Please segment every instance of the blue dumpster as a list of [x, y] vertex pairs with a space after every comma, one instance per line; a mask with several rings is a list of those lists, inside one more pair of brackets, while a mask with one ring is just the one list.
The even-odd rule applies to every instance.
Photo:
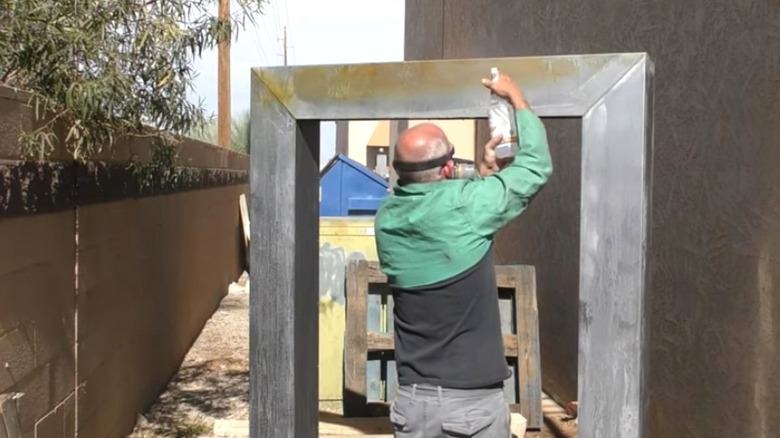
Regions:
[[356, 216], [373, 216], [388, 193], [388, 182], [370, 169], [342, 154], [337, 154], [323, 169], [320, 174], [320, 216], [329, 217]]

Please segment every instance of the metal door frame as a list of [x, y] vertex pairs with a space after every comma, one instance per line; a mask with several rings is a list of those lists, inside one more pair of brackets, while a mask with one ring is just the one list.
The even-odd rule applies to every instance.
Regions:
[[582, 117], [582, 137], [579, 347], [578, 376], [579, 436], [586, 438], [608, 437], [637, 438], [647, 435], [648, 317], [653, 130], [653, 64], [646, 53], [426, 61], [364, 64], [257, 68], [252, 70], [251, 107], [251, 276], [253, 284], [250, 305], [250, 437], [317, 437], [318, 389], [318, 212], [319, 122], [325, 120], [448, 119], [485, 118], [488, 94], [480, 82], [494, 65], [517, 80], [539, 117]]

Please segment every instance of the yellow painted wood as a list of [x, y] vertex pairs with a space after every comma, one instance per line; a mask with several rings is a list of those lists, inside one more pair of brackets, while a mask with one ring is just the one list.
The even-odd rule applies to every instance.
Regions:
[[[345, 316], [345, 307], [330, 296], [324, 296], [320, 298], [319, 311], [319, 401], [337, 401], [343, 399], [343, 367]], [[346, 255], [355, 252], [362, 253], [365, 258], [370, 261], [377, 261], [377, 254], [374, 236], [374, 217], [346, 218], [320, 218], [320, 245], [328, 244], [332, 247], [342, 249]]]
[[373, 218], [322, 218], [320, 221], [320, 245], [328, 243], [333, 247], [342, 247], [347, 254], [354, 252], [360, 252], [370, 261], [374, 261], [378, 260], [375, 242], [374, 231], [374, 222]]
[[326, 401], [342, 400], [343, 376], [342, 370], [343, 366], [344, 340], [345, 324], [345, 306], [335, 301], [327, 295], [320, 298], [319, 311], [319, 400]]

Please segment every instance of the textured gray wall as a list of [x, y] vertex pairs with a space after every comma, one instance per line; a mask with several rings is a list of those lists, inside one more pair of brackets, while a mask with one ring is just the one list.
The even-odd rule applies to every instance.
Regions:
[[[406, 0], [406, 59], [458, 58], [647, 51], [656, 64], [655, 162], [653, 200], [653, 313], [651, 331], [651, 437], [776, 436], [771, 431], [780, 420], [780, 411], [772, 408], [780, 401], [780, 378], [776, 372], [780, 354], [780, 260], [780, 3], [767, 1], [679, 0], [593, 0], [588, 2], [483, 0]], [[563, 400], [576, 395], [576, 323], [567, 321], [577, 315], [575, 254], [578, 249], [578, 213], [579, 187], [577, 171], [579, 123], [548, 121], [557, 173], [528, 215], [512, 225], [498, 241], [497, 253], [502, 262], [532, 262], [538, 265], [545, 386]]]

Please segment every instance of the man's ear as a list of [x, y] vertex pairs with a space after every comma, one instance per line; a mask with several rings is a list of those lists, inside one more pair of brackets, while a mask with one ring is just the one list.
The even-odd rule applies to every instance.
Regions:
[[453, 177], [454, 173], [454, 162], [453, 160], [449, 160], [442, 168], [441, 172], [445, 179], [450, 179]]

